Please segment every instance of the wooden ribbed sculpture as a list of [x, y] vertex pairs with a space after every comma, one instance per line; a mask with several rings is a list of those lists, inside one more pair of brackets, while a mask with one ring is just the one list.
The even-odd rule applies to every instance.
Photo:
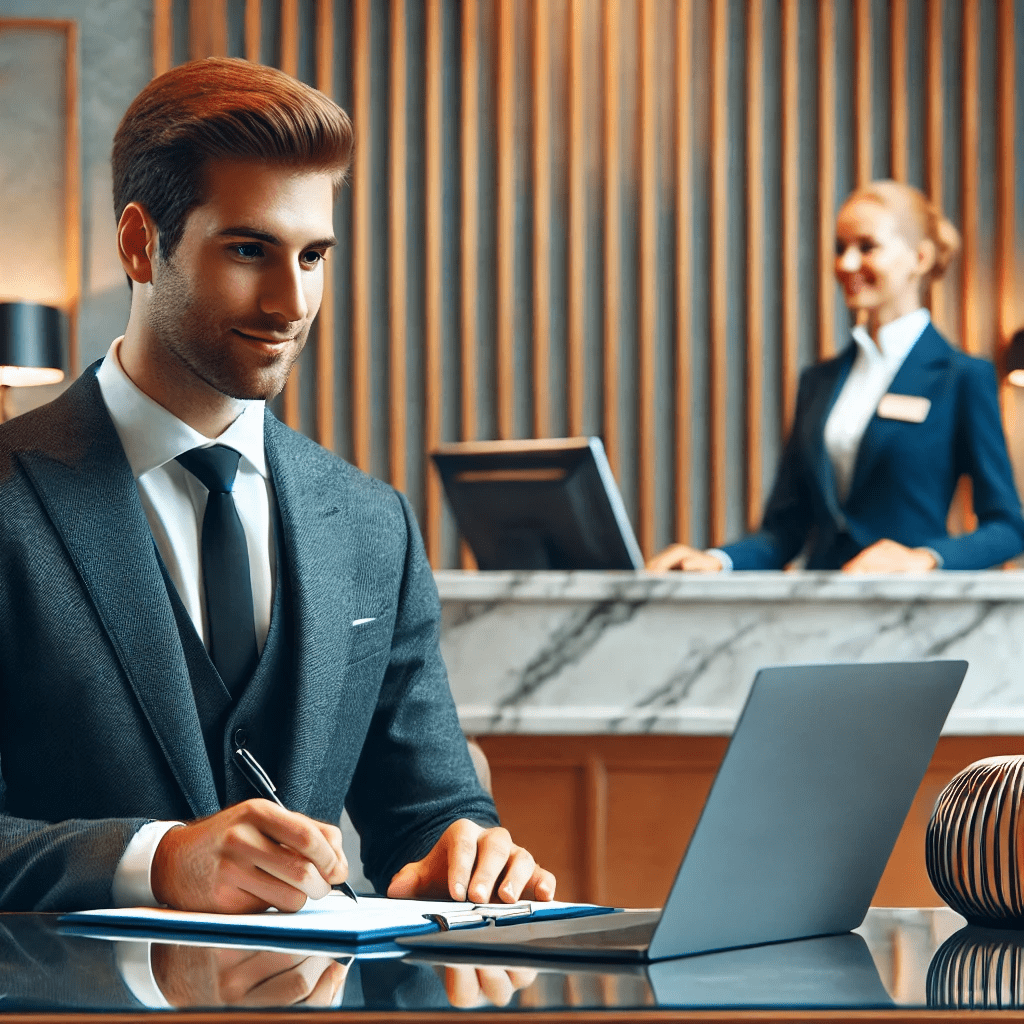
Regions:
[[997, 756], [978, 761], [958, 773], [941, 793], [929, 823], [926, 841], [926, 864], [931, 881], [940, 896], [971, 923], [991, 927], [1024, 928], [1024, 867], [1021, 862], [1024, 851], [1022, 801], [1024, 797], [1024, 756]]

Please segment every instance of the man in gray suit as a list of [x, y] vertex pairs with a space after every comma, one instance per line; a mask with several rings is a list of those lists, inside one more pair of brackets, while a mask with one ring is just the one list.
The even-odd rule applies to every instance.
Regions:
[[[347, 116], [329, 99], [279, 72], [240, 61], [208, 60], [180, 67], [151, 82], [129, 108], [115, 138], [113, 161], [119, 256], [133, 288], [126, 333], [55, 402], [0, 426], [0, 910], [54, 910], [147, 903], [223, 912], [294, 910], [346, 878], [347, 865], [336, 825], [344, 805], [361, 834], [365, 871], [378, 890], [394, 896], [447, 895], [457, 899], [552, 899], [555, 880], [499, 827], [493, 803], [477, 783], [457, 720], [438, 646], [439, 601], [412, 512], [403, 497], [280, 424], [263, 405], [282, 390], [320, 305], [326, 253], [334, 243], [331, 208], [349, 160], [352, 138]], [[254, 796], [234, 757], [237, 747], [249, 751], [276, 782], [283, 807]]]

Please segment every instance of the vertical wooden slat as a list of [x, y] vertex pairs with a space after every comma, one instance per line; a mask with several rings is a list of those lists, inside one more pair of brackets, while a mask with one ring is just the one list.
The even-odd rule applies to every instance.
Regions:
[[244, 51], [246, 60], [256, 63], [260, 62], [261, 44], [261, 0], [246, 0], [244, 16]]
[[[442, 357], [441, 317], [443, 241], [442, 234], [443, 194], [441, 137], [442, 127], [442, 79], [441, 0], [426, 0], [425, 24], [425, 78], [424, 85], [425, 116], [424, 135], [425, 163], [424, 199], [425, 203], [425, 242], [424, 265], [426, 314], [424, 368], [425, 443], [428, 455], [441, 441]], [[441, 496], [439, 476], [429, 459], [424, 483], [425, 499], [425, 546], [432, 565], [438, 569], [441, 555]]]
[[77, 377], [79, 371], [78, 320], [81, 274], [81, 206], [78, 47], [78, 26], [76, 21], [68, 21], [64, 23], [65, 45], [65, 165], [64, 169], [65, 193], [66, 297], [68, 319], [68, 368], [71, 379]]
[[998, 71], [996, 106], [997, 110], [996, 215], [996, 290], [997, 342], [1001, 346], [1008, 342], [1017, 325], [1014, 279], [1015, 247], [1015, 204], [1014, 200], [1015, 166], [1014, 132], [1015, 110], [1014, 82], [1015, 76], [1015, 33], [1013, 0], [1000, 0], [997, 13]]
[[656, 75], [657, 63], [655, 5], [653, 0], [639, 0], [639, 58], [637, 62], [639, 109], [640, 216], [639, 221], [639, 392], [638, 540], [645, 557], [652, 555], [655, 541], [656, 487], [655, 458], [657, 443], [655, 421], [655, 380], [657, 274], [657, 211], [658, 207]]
[[533, 187], [534, 193], [533, 240], [533, 436], [544, 437], [549, 434], [551, 396], [550, 391], [551, 252], [551, 163], [550, 12], [544, 3], [535, 3], [532, 8], [533, 26]]
[[962, 78], [961, 199], [963, 246], [961, 293], [962, 344], [966, 353], [977, 354], [980, 349], [980, 314], [977, 301], [977, 273], [975, 265], [979, 252], [979, 231], [978, 216], [979, 182], [978, 151], [979, 139], [978, 80], [980, 74], [978, 0], [963, 0], [962, 45]]
[[711, 114], [710, 335], [710, 388], [709, 473], [710, 477], [709, 512], [709, 535], [713, 546], [725, 543], [727, 484], [725, 468], [728, 455], [726, 443], [727, 390], [728, 232], [728, 4], [714, 3], [711, 14], [711, 77], [712, 81]]
[[836, 63], [834, 37], [835, 15], [834, 0], [819, 0], [819, 114], [818, 118], [819, 264], [818, 309], [818, 358], [827, 358], [834, 354], [835, 346], [834, 330], [835, 288], [834, 278], [835, 248], [834, 222], [835, 218], [836, 166], [835, 128], [836, 92]]
[[861, 186], [872, 180], [872, 101], [871, 0], [855, 0], [855, 78], [856, 84], [855, 117], [856, 183]]
[[[335, 333], [335, 296], [333, 263], [330, 257], [324, 267], [323, 295], [318, 320], [318, 341], [316, 351], [316, 436], [320, 444], [329, 449], [334, 448], [334, 393], [335, 371], [334, 349]], [[333, 0], [317, 0], [316, 13], [316, 67], [315, 74], [316, 88], [330, 97], [333, 92], [334, 38], [334, 13]]]
[[[944, 97], [942, 69], [942, 26], [943, 0], [928, 0], [926, 36], [927, 61], [926, 82], [926, 189], [933, 203], [941, 210], [943, 206], [943, 113]], [[930, 289], [930, 307], [932, 317], [938, 328], [948, 334], [948, 326], [945, 322], [945, 307], [941, 286], [933, 285]]]
[[604, 199], [604, 355], [603, 359], [604, 423], [604, 442], [612, 471], [618, 477], [620, 456], [618, 387], [619, 383], [619, 339], [621, 296], [621, 222], [620, 201], [621, 179], [620, 130], [619, 37], [619, 0], [605, 0], [602, 39], [604, 54], [604, 103], [605, 113], [603, 157], [605, 178]]
[[500, 438], [512, 438], [514, 431], [515, 374], [514, 370], [515, 312], [514, 276], [515, 264], [515, 106], [516, 92], [515, 69], [516, 59], [515, 0], [497, 0], [498, 23], [496, 34], [498, 51], [497, 86], [497, 336], [497, 371], [496, 394], [498, 434]]
[[763, 365], [764, 353], [764, 260], [765, 256], [764, 213], [765, 180], [764, 175], [764, 87], [763, 0], [747, 0], [747, 68], [746, 85], [747, 107], [747, 170], [746, 195], [747, 237], [746, 264], [747, 290], [747, 317], [746, 526], [754, 530], [760, 520], [762, 499], [761, 472], [761, 429], [764, 381]]
[[584, 845], [586, 890], [585, 899], [599, 904], [607, 900], [608, 797], [608, 782], [606, 765], [597, 754], [588, 757], [584, 764], [584, 797], [586, 841]]
[[583, 43], [584, 0], [570, 0], [568, 39], [569, 140], [568, 169], [569, 206], [568, 215], [569, 263], [567, 334], [567, 375], [566, 396], [568, 433], [575, 437], [583, 433], [584, 374], [584, 332], [586, 257], [586, 146], [584, 112], [585, 85]]
[[479, 110], [479, 0], [465, 0], [462, 7], [461, 42], [462, 75], [461, 98], [461, 255], [460, 264], [461, 286], [460, 349], [462, 386], [461, 397], [461, 433], [464, 440], [476, 439], [478, 428], [477, 298], [478, 292], [480, 115]]
[[[281, 18], [280, 53], [281, 70], [290, 75], [296, 76], [298, 71], [299, 23], [299, 0], [281, 0], [280, 14]], [[301, 429], [300, 397], [300, 382], [301, 362], [295, 362], [285, 387], [283, 397], [283, 410], [285, 423], [294, 430]]]
[[173, 31], [172, 26], [173, 0], [153, 0], [153, 71], [154, 77], [159, 76], [171, 68], [173, 57]]
[[782, 0], [781, 30], [782, 62], [782, 89], [781, 104], [782, 126], [781, 182], [782, 198], [782, 255], [780, 272], [782, 280], [782, 349], [781, 353], [783, 430], [787, 435], [793, 419], [799, 372], [799, 354], [798, 341], [799, 319], [797, 267], [799, 252], [798, 220], [799, 210], [798, 0]]
[[896, 181], [906, 182], [908, 174], [908, 109], [907, 86], [907, 0], [890, 0], [890, 36], [891, 102], [891, 175]]
[[692, 528], [690, 476], [692, 436], [691, 322], [690, 313], [692, 306], [691, 257], [693, 212], [691, 146], [692, 60], [692, 17], [691, 0], [678, 0], [676, 10], [676, 72], [674, 85], [676, 109], [676, 164], [675, 187], [676, 194], [675, 255], [676, 262], [675, 367], [674, 389], [675, 403], [675, 535], [681, 542], [690, 543]]
[[226, 0], [191, 0], [189, 12], [189, 49], [190, 59], [194, 60], [212, 56], [225, 56], [227, 52], [227, 13]]
[[390, 446], [389, 459], [391, 484], [401, 492], [407, 488], [406, 436], [407, 432], [407, 394], [406, 371], [407, 345], [407, 214], [408, 200], [406, 180], [407, 160], [407, 89], [406, 0], [391, 0], [390, 10], [389, 147], [389, 262], [390, 398], [389, 421]]
[[352, 0], [352, 60], [353, 116], [356, 138], [352, 183], [352, 438], [354, 463], [368, 473], [371, 463], [371, 381], [370, 323], [372, 200], [370, 69], [370, 0]]

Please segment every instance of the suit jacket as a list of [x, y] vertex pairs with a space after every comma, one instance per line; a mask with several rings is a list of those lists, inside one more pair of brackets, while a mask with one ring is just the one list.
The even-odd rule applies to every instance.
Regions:
[[[989, 362], [955, 351], [930, 324], [917, 340], [890, 386], [889, 393], [927, 397], [931, 404], [926, 420], [919, 424], [872, 416], [861, 442], [847, 499], [840, 501], [824, 440], [824, 424], [853, 364], [856, 348], [854, 341], [836, 357], [806, 369], [801, 376], [793, 429], [788, 438], [759, 532], [724, 548], [736, 569], [780, 569], [808, 546], [807, 569], [836, 569], [876, 540], [888, 538], [910, 547], [930, 547], [939, 553], [946, 569], [983, 569], [999, 564], [1024, 550], [1024, 522], [1003, 435], [994, 370]], [[971, 478], [978, 529], [956, 539], [947, 535], [946, 519], [957, 481], [965, 473]]]
[[[0, 426], [0, 910], [63, 910], [110, 905], [112, 875], [130, 838], [147, 819], [191, 819], [217, 812], [219, 805], [174, 614], [132, 474], [91, 369], [54, 402]], [[287, 572], [295, 641], [289, 711], [277, 726], [286, 734], [277, 785], [285, 806], [336, 823], [345, 805], [362, 836], [365, 873], [380, 890], [403, 864], [423, 856], [451, 821], [464, 816], [489, 826], [498, 823], [494, 805], [477, 782], [455, 711], [439, 649], [440, 602], [411, 510], [402, 496], [283, 426], [268, 411], [264, 440], [282, 527], [279, 572]]]

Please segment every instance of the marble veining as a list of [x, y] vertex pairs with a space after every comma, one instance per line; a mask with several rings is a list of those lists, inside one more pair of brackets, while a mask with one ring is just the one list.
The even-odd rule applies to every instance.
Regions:
[[964, 658], [971, 666], [946, 727], [947, 734], [1024, 734], [1024, 683], [1018, 637], [1024, 636], [1024, 573], [944, 573], [913, 577], [853, 577], [814, 573], [739, 573], [710, 578], [640, 573], [436, 573], [442, 604], [442, 647], [463, 726], [470, 733], [680, 733], [729, 735], [757, 670], [770, 664]]

